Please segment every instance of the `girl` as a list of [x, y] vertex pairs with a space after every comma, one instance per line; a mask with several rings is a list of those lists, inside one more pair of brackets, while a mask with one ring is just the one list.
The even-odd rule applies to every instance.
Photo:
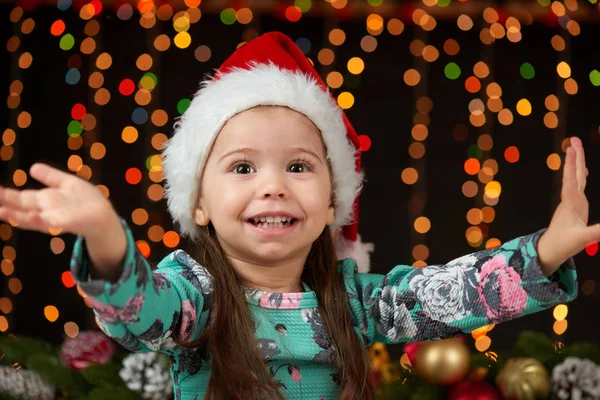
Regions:
[[356, 133], [305, 56], [286, 35], [271, 32], [239, 48], [221, 67], [214, 78], [204, 82], [175, 128], [163, 154], [169, 212], [194, 245], [191, 255], [179, 249], [162, 260], [155, 271], [138, 251], [130, 229], [92, 184], [43, 164], [32, 165], [30, 175], [49, 187], [39, 191], [0, 189], [0, 218], [18, 220], [21, 228], [45, 232], [53, 226], [78, 235], [70, 268], [94, 309], [101, 330], [132, 351], [159, 351], [169, 354], [176, 399], [285, 399], [373, 399], [366, 346], [375, 341], [390, 343], [439, 339], [468, 333], [484, 325], [509, 320], [574, 299], [578, 290], [572, 257], [600, 237], [600, 226], [588, 227], [588, 203], [584, 193], [587, 173], [581, 141], [573, 137], [565, 159], [562, 199], [548, 228], [447, 263], [419, 269], [399, 264], [385, 276], [357, 272], [367, 267], [369, 247], [357, 235], [357, 207], [362, 178]]

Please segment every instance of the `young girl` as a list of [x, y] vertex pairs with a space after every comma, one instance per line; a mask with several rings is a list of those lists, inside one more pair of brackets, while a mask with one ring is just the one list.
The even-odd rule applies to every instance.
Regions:
[[163, 154], [169, 212], [195, 246], [191, 255], [179, 249], [162, 260], [154, 272], [138, 250], [128, 225], [92, 184], [43, 164], [32, 165], [30, 175], [49, 187], [41, 190], [0, 190], [0, 218], [17, 220], [21, 228], [45, 232], [53, 226], [78, 235], [70, 268], [94, 309], [101, 330], [132, 351], [160, 351], [169, 355], [176, 399], [338, 399], [373, 399], [366, 346], [375, 341], [390, 343], [439, 339], [468, 333], [484, 325], [508, 320], [573, 300], [578, 290], [572, 257], [600, 237], [599, 225], [588, 227], [588, 203], [584, 193], [587, 173], [581, 141], [574, 137], [566, 153], [562, 197], [549, 228], [446, 263], [419, 269], [404, 265], [395, 266], [386, 276], [357, 272], [365, 268], [371, 248], [357, 236], [357, 207], [362, 178], [356, 133], [305, 56], [286, 35], [271, 32], [239, 48], [201, 88], [176, 126]]

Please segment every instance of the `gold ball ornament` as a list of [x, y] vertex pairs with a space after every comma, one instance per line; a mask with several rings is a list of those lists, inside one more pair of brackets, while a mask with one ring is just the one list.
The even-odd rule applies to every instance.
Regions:
[[458, 338], [428, 342], [422, 343], [417, 352], [414, 368], [417, 374], [428, 383], [442, 385], [451, 385], [460, 381], [465, 377], [469, 370], [470, 364], [470, 353], [468, 348], [462, 339]]
[[487, 376], [489, 372], [489, 368], [481, 366], [474, 368], [470, 370], [469, 374], [468, 379], [472, 381], [483, 381]]
[[496, 384], [504, 399], [525, 400], [531, 400], [548, 397], [551, 391], [551, 385], [549, 373], [541, 363], [535, 359], [531, 358], [519, 358], [509, 360], [502, 369], [496, 378]]

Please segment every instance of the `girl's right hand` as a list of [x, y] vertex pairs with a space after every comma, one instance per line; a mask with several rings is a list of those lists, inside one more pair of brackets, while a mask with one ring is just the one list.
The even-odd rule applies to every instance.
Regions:
[[82, 236], [86, 239], [86, 247], [91, 263], [89, 272], [92, 277], [115, 281], [120, 275], [127, 247], [125, 231], [115, 210], [99, 189], [90, 183], [76, 176], [51, 167], [45, 164], [37, 163], [30, 168], [30, 175], [48, 187], [38, 190], [17, 190], [0, 187], [0, 220], [8, 221], [10, 217], [14, 225], [20, 228], [48, 233], [51, 228], [60, 228], [64, 232]]
[[41, 163], [35, 163], [30, 170], [30, 176], [48, 187], [37, 190], [17, 190], [0, 187], [0, 219], [6, 221], [10, 218], [13, 223], [20, 228], [48, 233], [50, 228], [59, 228], [66, 232], [86, 237], [96, 236], [107, 220], [115, 219], [116, 213], [111, 204], [94, 185], [76, 176]]

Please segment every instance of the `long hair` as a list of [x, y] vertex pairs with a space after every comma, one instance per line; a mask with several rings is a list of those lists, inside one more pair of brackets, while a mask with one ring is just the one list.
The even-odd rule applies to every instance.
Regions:
[[[200, 235], [191, 252], [195, 259], [208, 270], [215, 281], [209, 320], [201, 336], [194, 341], [178, 344], [190, 348], [206, 347], [211, 356], [210, 380], [206, 392], [205, 399], [211, 400], [232, 399], [257, 400], [266, 398], [284, 400], [262, 358], [254, 332], [254, 325], [247, 306], [243, 285], [218, 241], [214, 228], [211, 223], [205, 228], [200, 230]], [[307, 258], [302, 276], [303, 281], [316, 293], [320, 315], [334, 350], [335, 367], [340, 378], [341, 385], [340, 398], [346, 400], [374, 400], [374, 390], [371, 384], [371, 371], [365, 346], [353, 329], [353, 319], [343, 279], [338, 267], [338, 263], [329, 228], [325, 227], [318, 239], [314, 242]]]

